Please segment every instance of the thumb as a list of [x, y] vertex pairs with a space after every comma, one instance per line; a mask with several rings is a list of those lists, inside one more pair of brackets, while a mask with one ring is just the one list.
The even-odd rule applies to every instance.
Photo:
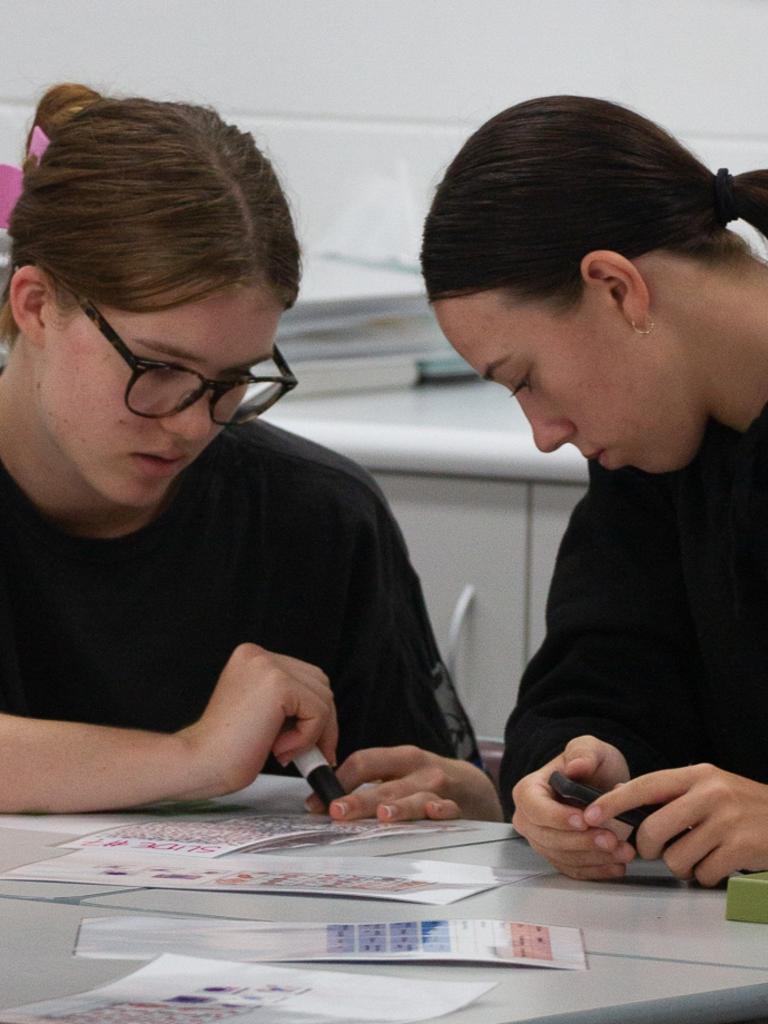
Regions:
[[579, 736], [571, 741], [566, 745], [563, 755], [565, 774], [569, 777], [575, 779], [582, 779], [591, 777], [596, 774], [602, 762], [604, 744], [594, 736]]

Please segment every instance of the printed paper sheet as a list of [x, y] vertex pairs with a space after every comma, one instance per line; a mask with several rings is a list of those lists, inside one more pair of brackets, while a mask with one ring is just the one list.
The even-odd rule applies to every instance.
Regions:
[[117, 858], [102, 850], [78, 850], [64, 856], [20, 866], [0, 874], [0, 878], [84, 883], [101, 885], [121, 883], [129, 887], [282, 893], [363, 897], [439, 905], [449, 904], [479, 892], [541, 873], [537, 871], [520, 871], [438, 861], [367, 857], [296, 857], [259, 854], [234, 855], [221, 859], [197, 857], [148, 858], [139, 851], [123, 850]]
[[208, 1024], [232, 1020], [239, 1024], [327, 1024], [331, 1021], [398, 1022], [422, 1020], [452, 1012], [480, 998], [495, 986], [487, 983], [433, 981], [306, 970], [165, 955], [119, 981], [82, 994], [31, 1004], [2, 1012], [2, 1024]]
[[383, 824], [375, 820], [341, 823], [303, 813], [303, 815], [237, 816], [204, 820], [155, 819], [124, 824], [59, 844], [63, 847], [80, 849], [97, 848], [108, 850], [133, 849], [155, 853], [215, 857], [238, 851], [280, 849], [310, 845], [324, 846], [337, 843], [410, 834], [471, 830], [467, 822], [416, 822]]
[[218, 918], [191, 918], [141, 915], [91, 918], [81, 922], [76, 945], [77, 956], [111, 959], [151, 959], [164, 952], [247, 961], [382, 961], [477, 962], [577, 970], [587, 968], [580, 929], [501, 920], [440, 920], [320, 924], [313, 922], [279, 924]]

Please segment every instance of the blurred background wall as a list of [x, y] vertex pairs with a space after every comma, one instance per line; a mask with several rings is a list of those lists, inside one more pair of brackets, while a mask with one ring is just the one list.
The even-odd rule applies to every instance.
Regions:
[[27, 0], [22, 4], [0, 1], [0, 162], [16, 162], [36, 98], [48, 83], [77, 79], [108, 93], [137, 94], [211, 104], [254, 135], [273, 158], [291, 196], [302, 240], [309, 251], [331, 252], [395, 266], [414, 267], [423, 212], [443, 167], [470, 131], [497, 110], [531, 96], [559, 92], [599, 95], [630, 105], [676, 132], [714, 169], [725, 164], [734, 172], [768, 164], [768, 101], [767, 78], [768, 0], [133, 0]]

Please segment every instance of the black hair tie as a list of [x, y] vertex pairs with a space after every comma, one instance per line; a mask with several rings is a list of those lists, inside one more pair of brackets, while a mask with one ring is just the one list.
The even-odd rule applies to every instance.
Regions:
[[720, 168], [714, 177], [714, 202], [716, 215], [721, 226], [725, 227], [729, 222], [739, 219], [734, 192], [734, 180], [727, 168]]

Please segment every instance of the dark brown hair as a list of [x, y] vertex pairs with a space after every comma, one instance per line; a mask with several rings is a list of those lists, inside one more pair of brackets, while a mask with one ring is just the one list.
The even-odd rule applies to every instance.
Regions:
[[[742, 238], [724, 229], [715, 203], [715, 177], [696, 157], [656, 124], [615, 103], [579, 96], [553, 96], [525, 101], [498, 114], [475, 132], [457, 154], [439, 185], [425, 225], [421, 263], [430, 299], [502, 287], [518, 298], [548, 300], [565, 307], [579, 300], [581, 292], [580, 262], [584, 255], [595, 249], [612, 249], [631, 259], [658, 248], [702, 259], [741, 259], [749, 251]], [[768, 170], [735, 176], [732, 185], [736, 212], [765, 235], [768, 231]]]
[[[50, 138], [50, 144], [39, 164], [31, 157], [25, 161], [24, 189], [10, 220], [11, 265], [36, 264], [51, 277], [64, 304], [74, 296], [86, 297], [97, 303], [137, 312], [165, 308], [202, 298], [237, 284], [263, 284], [286, 309], [296, 300], [300, 271], [299, 250], [287, 202], [269, 161], [256, 146], [251, 135], [223, 122], [213, 110], [198, 106], [137, 98], [109, 99], [82, 85], [62, 84], [50, 88], [41, 99], [34, 121]], [[8, 303], [7, 287], [0, 316], [0, 335], [12, 343], [18, 333]]]

